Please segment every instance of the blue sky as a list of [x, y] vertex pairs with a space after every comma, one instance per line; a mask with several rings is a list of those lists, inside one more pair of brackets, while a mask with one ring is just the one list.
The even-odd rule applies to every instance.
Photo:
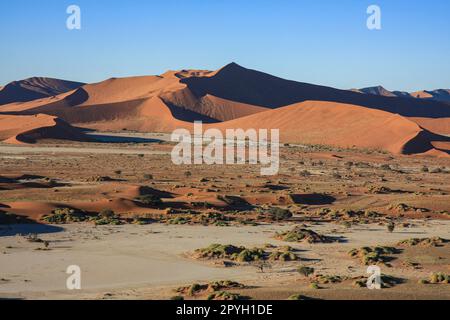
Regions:
[[[0, 35], [2, 43], [0, 54], [0, 85], [32, 76], [46, 76], [88, 82], [96, 82], [111, 77], [151, 74], [159, 74], [169, 69], [193, 68], [216, 69], [232, 61], [249, 68], [256, 69], [288, 79], [343, 88], [363, 87], [380, 84], [392, 90], [408, 90], [450, 88], [450, 0], [339, 0], [134, 0], [71, 0], [15, 0], [0, 2]], [[372, 4], [380, 5], [382, 12], [382, 31], [369, 31], [366, 26], [366, 8]], [[66, 8], [73, 3], [81, 7], [82, 29], [70, 31], [66, 27]]]

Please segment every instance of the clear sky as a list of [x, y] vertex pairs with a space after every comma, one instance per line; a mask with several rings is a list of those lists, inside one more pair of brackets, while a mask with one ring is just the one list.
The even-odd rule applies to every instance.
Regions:
[[[365, 87], [380, 84], [391, 90], [408, 90], [450, 88], [450, 1], [445, 0], [195, 0], [15, 0], [0, 2], [0, 85], [16, 80], [34, 76], [46, 76], [86, 82], [94, 82], [113, 77], [162, 73], [169, 69], [198, 68], [214, 70], [233, 61], [246, 67], [259, 70], [288, 79], [343, 88]], [[366, 28], [367, 7], [372, 4], [380, 5], [382, 15], [382, 30], [372, 32]], [[81, 8], [81, 30], [67, 30], [66, 25], [66, 8], [73, 3]]]

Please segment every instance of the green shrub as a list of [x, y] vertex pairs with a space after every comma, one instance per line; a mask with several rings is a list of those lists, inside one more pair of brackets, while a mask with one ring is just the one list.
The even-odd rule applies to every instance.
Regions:
[[207, 300], [221, 300], [225, 301], [242, 300], [244, 299], [241, 295], [224, 291], [219, 291], [221, 292], [214, 293], [208, 296]]
[[300, 266], [297, 268], [297, 272], [303, 276], [306, 277], [308, 277], [314, 273], [314, 268], [305, 266]]
[[329, 243], [334, 241], [330, 238], [319, 234], [311, 230], [297, 226], [291, 230], [286, 232], [278, 233], [275, 236], [276, 239], [288, 242], [297, 242], [320, 243]]
[[265, 259], [267, 254], [264, 250], [257, 248], [252, 249], [248, 249], [244, 247], [238, 247], [231, 245], [212, 244], [209, 247], [195, 250], [195, 254], [197, 258], [205, 258], [224, 259], [228, 259], [240, 262], [246, 262], [257, 261]]
[[89, 219], [85, 212], [78, 210], [70, 208], [65, 207], [63, 208], [58, 208], [52, 211], [52, 214], [44, 216], [42, 219], [44, 221], [51, 224], [61, 224], [81, 222], [85, 221]]
[[146, 195], [142, 195], [135, 198], [135, 201], [137, 201], [147, 206], [157, 206], [162, 204], [162, 202], [161, 198], [153, 194], [144, 194]]

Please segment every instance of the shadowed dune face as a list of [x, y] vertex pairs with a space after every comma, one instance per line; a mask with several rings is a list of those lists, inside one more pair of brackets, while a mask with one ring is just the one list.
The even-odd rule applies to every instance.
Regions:
[[82, 83], [62, 80], [49, 78], [36, 77], [20, 81], [13, 82], [0, 89], [0, 105], [17, 102], [24, 102], [58, 95], [75, 89], [85, 84]]
[[344, 90], [281, 79], [261, 72], [243, 68], [233, 62], [217, 72], [214, 76], [206, 77], [193, 77], [180, 80], [199, 98], [208, 94], [218, 97], [243, 103], [270, 108], [277, 108], [309, 100], [336, 102], [363, 106], [400, 114], [404, 116], [433, 118], [450, 116], [450, 106], [443, 103], [413, 99], [370, 95]]

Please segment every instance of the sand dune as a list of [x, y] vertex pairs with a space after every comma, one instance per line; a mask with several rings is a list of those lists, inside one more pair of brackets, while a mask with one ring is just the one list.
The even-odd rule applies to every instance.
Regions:
[[376, 87], [371, 87], [359, 89], [353, 89], [350, 91], [366, 94], [389, 97], [412, 98], [442, 102], [446, 102], [446, 103], [450, 102], [450, 89], [439, 89], [430, 91], [426, 90], [423, 90], [409, 93], [405, 91], [390, 91], [381, 86], [374, 86]]
[[[415, 123], [401, 116], [382, 111], [365, 108], [359, 106], [327, 102], [310, 101], [268, 111], [231, 121], [215, 125], [218, 129], [235, 128], [248, 129], [254, 127], [279, 129], [282, 142], [332, 145], [343, 147], [353, 147], [386, 150], [394, 153], [409, 154], [422, 153], [433, 151], [433, 154], [438, 154], [431, 143], [433, 140], [450, 141], [445, 137], [432, 134], [421, 128]], [[443, 151], [441, 155], [447, 154]]]
[[388, 90], [381, 86], [376, 86], [374, 87], [370, 87], [359, 89], [353, 90], [353, 91], [361, 93], [376, 95], [378, 95], [388, 97], [397, 97], [397, 94]]
[[204, 77], [190, 77], [182, 80], [197, 97], [201, 97], [207, 94], [233, 101], [270, 108], [277, 108], [308, 100], [337, 102], [363, 106], [408, 116], [421, 117], [450, 117], [450, 105], [433, 101], [380, 96], [363, 94], [351, 91], [286, 80], [257, 71], [244, 68], [232, 62], [220, 70], [214, 76]]
[[49, 78], [37, 77], [27, 79], [10, 83], [0, 89], [0, 105], [17, 102], [24, 102], [53, 96], [70, 91], [83, 85], [83, 83], [62, 80]]
[[[380, 87], [362, 89], [361, 93], [285, 80], [260, 72], [247, 69], [233, 63], [217, 71], [193, 70], [169, 71], [159, 76], [147, 76], [123, 78], [113, 78], [97, 83], [84, 85], [73, 90], [49, 97], [43, 97], [30, 102], [13, 102], [0, 107], [0, 114], [11, 116], [30, 116], [44, 114], [51, 116], [47, 121], [56, 117], [72, 125], [102, 131], [131, 130], [145, 132], [170, 132], [178, 128], [191, 128], [194, 121], [198, 120], [223, 127], [241, 127], [280, 128], [283, 142], [304, 142], [337, 145], [343, 147], [362, 147], [382, 149], [397, 153], [424, 153], [435, 149], [431, 141], [441, 141], [439, 149], [446, 146], [444, 138], [427, 131], [443, 134], [450, 132], [450, 105], [428, 100], [397, 97], [395, 93]], [[28, 141], [22, 133], [27, 133], [28, 140], [35, 141], [32, 137], [42, 135], [41, 125], [34, 123], [32, 136], [28, 127], [18, 128], [14, 134], [5, 133], [3, 140], [20, 138], [23, 142]], [[34, 81], [42, 86], [63, 89], [49, 81]], [[56, 136], [63, 133], [62, 129], [55, 130], [50, 134], [46, 129], [47, 135]], [[401, 116], [410, 116], [411, 121]], [[67, 131], [67, 126], [60, 125]]]
[[409, 119], [415, 122], [420, 126], [423, 128], [435, 133], [445, 135], [450, 135], [450, 118], [417, 118], [413, 117]]
[[82, 134], [80, 130], [73, 127], [61, 120], [55, 117], [43, 114], [38, 114], [31, 116], [0, 115], [0, 141], [14, 144], [29, 143], [33, 143], [41, 139], [62, 139], [84, 141], [88, 141], [87, 137]]

